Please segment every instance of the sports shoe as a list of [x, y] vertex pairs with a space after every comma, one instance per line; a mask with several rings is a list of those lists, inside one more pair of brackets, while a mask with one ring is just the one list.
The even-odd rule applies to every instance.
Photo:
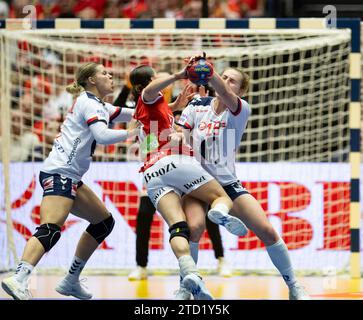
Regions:
[[206, 287], [202, 279], [195, 274], [190, 274], [186, 276], [185, 276], [183, 280], [182, 279], [182, 284], [186, 289], [187, 290], [193, 294], [194, 300], [213, 300], [213, 297]]
[[28, 291], [27, 283], [22, 283], [17, 280], [16, 280], [14, 276], [12, 276], [2, 280], [1, 285], [5, 292], [11, 296], [16, 300], [28, 300], [32, 298], [32, 296], [29, 290]]
[[298, 284], [296, 284], [289, 287], [289, 300], [311, 300], [310, 296], [305, 292], [304, 287], [303, 287]]
[[131, 272], [128, 277], [128, 280], [131, 281], [146, 280], [148, 276], [146, 267], [141, 267], [139, 266]]
[[232, 277], [232, 272], [227, 262], [224, 258], [225, 257], [219, 257], [218, 260], [218, 265], [217, 272], [218, 270], [218, 275], [222, 277]]
[[192, 293], [185, 288], [182, 282], [181, 281], [179, 289], [174, 292], [174, 299], [177, 300], [192, 300]]
[[86, 286], [82, 283], [81, 283], [83, 279], [80, 281], [72, 282], [68, 280], [66, 279], [68, 278], [63, 278], [56, 288], [55, 289], [57, 292], [63, 295], [68, 296], [73, 296], [77, 298], [82, 300], [86, 300], [91, 299], [93, 295], [87, 290]]
[[225, 214], [217, 210], [211, 209], [208, 212], [208, 218], [213, 222], [219, 225], [221, 225], [225, 227], [230, 233], [235, 235], [238, 236], [244, 236], [247, 234], [248, 230], [244, 223], [239, 219], [238, 218], [228, 214]]

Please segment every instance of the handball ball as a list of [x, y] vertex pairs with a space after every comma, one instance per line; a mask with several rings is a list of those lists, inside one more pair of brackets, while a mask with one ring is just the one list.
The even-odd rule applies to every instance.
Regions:
[[211, 64], [204, 59], [200, 59], [197, 61], [195, 61], [192, 65], [187, 68], [187, 75], [189, 80], [193, 83], [197, 85], [206, 85], [213, 74], [213, 68], [212, 64]]

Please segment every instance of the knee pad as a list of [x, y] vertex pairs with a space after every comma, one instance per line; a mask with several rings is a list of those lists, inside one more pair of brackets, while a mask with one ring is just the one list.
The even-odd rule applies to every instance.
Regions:
[[171, 226], [169, 229], [170, 236], [169, 241], [171, 241], [175, 236], [183, 237], [189, 242], [190, 235], [190, 231], [188, 226], [186, 222], [184, 221], [180, 222], [179, 222]]
[[43, 246], [45, 250], [45, 252], [47, 252], [57, 243], [61, 236], [61, 229], [58, 225], [50, 223], [46, 223], [48, 224], [43, 224], [36, 228], [37, 232], [32, 235], [35, 237], [40, 241]]
[[87, 228], [86, 230], [100, 245], [106, 237], [110, 234], [113, 229], [115, 222], [114, 218], [111, 216], [107, 218], [99, 223], [95, 224], [90, 224]]

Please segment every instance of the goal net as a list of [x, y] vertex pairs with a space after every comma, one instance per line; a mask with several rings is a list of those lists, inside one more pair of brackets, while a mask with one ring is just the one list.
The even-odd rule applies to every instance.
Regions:
[[[339, 271], [347, 270], [349, 263], [350, 236], [349, 229], [349, 117], [350, 85], [349, 72], [350, 30], [283, 30], [108, 30], [84, 29], [78, 30], [1, 31], [2, 167], [0, 233], [0, 269], [12, 268], [21, 254], [27, 240], [40, 222], [39, 209], [42, 193], [37, 176], [43, 160], [51, 150], [53, 140], [72, 103], [72, 97], [65, 92], [65, 86], [73, 81], [76, 68], [86, 61], [100, 61], [112, 72], [116, 90], [115, 95], [108, 98], [111, 103], [124, 85], [128, 86], [127, 75], [137, 64], [149, 64], [159, 72], [177, 72], [183, 65], [183, 58], [204, 50], [219, 73], [229, 67], [242, 67], [251, 77], [251, 87], [245, 98], [252, 106], [252, 114], [237, 153], [237, 175], [244, 185], [259, 201], [290, 250], [293, 264], [298, 271], [321, 272], [327, 267]], [[142, 181], [138, 171], [137, 144], [134, 140], [115, 145], [97, 147], [92, 166], [83, 181], [91, 187], [104, 202], [117, 221], [115, 229], [89, 261], [88, 268], [103, 269], [129, 269], [135, 266], [135, 226]], [[247, 236], [238, 238], [230, 235], [221, 227], [225, 258], [236, 272], [274, 270], [261, 241], [250, 230]], [[38, 265], [44, 268], [66, 268], [71, 260], [80, 234], [87, 226], [86, 222], [71, 215], [63, 228], [62, 238], [57, 245]], [[167, 227], [159, 215], [155, 213], [151, 231], [149, 265], [151, 269], [177, 269], [177, 264], [169, 247]], [[207, 231], [200, 242], [199, 267], [212, 271], [217, 265]], [[186, 83], [181, 81], [173, 86], [168, 94], [174, 99]], [[134, 106], [133, 96], [129, 95], [126, 104], [129, 108]]]

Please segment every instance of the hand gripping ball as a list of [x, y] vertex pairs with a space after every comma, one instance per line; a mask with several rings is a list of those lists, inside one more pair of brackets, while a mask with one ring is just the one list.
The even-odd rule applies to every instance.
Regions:
[[206, 85], [213, 74], [213, 65], [204, 59], [202, 57], [201, 59], [197, 60], [190, 65], [187, 69], [187, 75], [189, 80], [193, 83], [197, 85]]

